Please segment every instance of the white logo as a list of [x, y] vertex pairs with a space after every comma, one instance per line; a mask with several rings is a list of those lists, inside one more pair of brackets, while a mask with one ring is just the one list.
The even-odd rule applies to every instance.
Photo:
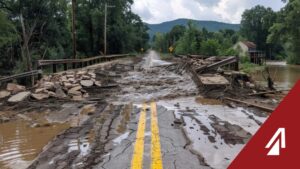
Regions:
[[[281, 147], [282, 149], [286, 148], [286, 143], [285, 132], [285, 128], [279, 128], [273, 136], [272, 138], [266, 146], [265, 148], [270, 150], [267, 155], [270, 156], [278, 156], [280, 155], [280, 151]], [[280, 135], [281, 137], [278, 136]]]

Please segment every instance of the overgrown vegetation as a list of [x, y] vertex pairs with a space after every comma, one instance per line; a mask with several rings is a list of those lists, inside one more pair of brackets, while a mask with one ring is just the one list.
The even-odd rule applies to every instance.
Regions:
[[[31, 70], [33, 62], [38, 59], [53, 59], [72, 58], [72, 40], [71, 36], [72, 10], [72, 0], [13, 0], [1, 0], [0, 5], [0, 70], [1, 74], [5, 74], [12, 73], [12, 71], [19, 72]], [[107, 31], [107, 42], [108, 54], [133, 52], [138, 51], [142, 48], [146, 49], [149, 38], [147, 28], [138, 16], [131, 11], [132, 0], [77, 0], [76, 7], [76, 15], [77, 55], [82, 58], [92, 56], [100, 55], [104, 50], [104, 12], [106, 2], [114, 6], [108, 10]]]

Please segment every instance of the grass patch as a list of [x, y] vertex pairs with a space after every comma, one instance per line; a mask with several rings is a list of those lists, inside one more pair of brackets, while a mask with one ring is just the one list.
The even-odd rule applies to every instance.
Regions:
[[160, 56], [161, 60], [169, 60], [173, 59], [174, 56], [172, 54], [168, 53], [160, 53]]
[[263, 65], [258, 65], [253, 63], [247, 62], [243, 63], [241, 63], [240, 66], [240, 70], [246, 73], [253, 73], [259, 71], [261, 71], [265, 69], [265, 66]]

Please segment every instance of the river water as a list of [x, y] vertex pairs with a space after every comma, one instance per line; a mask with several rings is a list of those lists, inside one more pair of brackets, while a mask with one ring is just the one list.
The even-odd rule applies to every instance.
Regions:
[[[288, 89], [293, 87], [298, 80], [300, 80], [300, 65], [289, 65], [284, 62], [267, 62], [267, 65], [268, 67], [272, 78], [275, 83], [275, 87], [276, 86], [279, 88]], [[262, 72], [258, 71], [258, 72], [252, 74], [252, 75], [255, 81], [262, 82], [262, 83], [266, 81], [262, 75]]]
[[35, 128], [30, 127], [27, 122], [22, 120], [13, 121], [8, 123], [0, 124], [0, 169], [23, 169], [27, 167], [37, 156], [41, 152], [43, 147], [60, 132], [69, 127], [69, 124], [59, 124], [53, 125], [49, 127]]

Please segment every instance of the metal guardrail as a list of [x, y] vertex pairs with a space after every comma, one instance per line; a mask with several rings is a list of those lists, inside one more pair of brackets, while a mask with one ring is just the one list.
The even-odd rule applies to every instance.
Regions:
[[82, 59], [69, 59], [51, 60], [38, 60], [37, 63], [39, 69], [42, 69], [42, 67], [52, 65], [53, 74], [57, 72], [57, 65], [62, 64], [63, 64], [64, 69], [65, 71], [68, 70], [68, 64], [72, 64], [72, 68], [74, 69], [76, 68], [80, 68], [95, 64], [95, 63], [99, 63], [103, 61], [109, 61], [126, 57], [131, 56], [130, 54], [119, 54], [121, 55], [116, 55], [98, 56], [90, 58]]
[[42, 70], [34, 70], [32, 71], [31, 71], [23, 73], [10, 76], [0, 78], [0, 83], [7, 82], [13, 80], [22, 78], [26, 77], [30, 77], [31, 75], [31, 77], [37, 75], [39, 75], [43, 73]]

